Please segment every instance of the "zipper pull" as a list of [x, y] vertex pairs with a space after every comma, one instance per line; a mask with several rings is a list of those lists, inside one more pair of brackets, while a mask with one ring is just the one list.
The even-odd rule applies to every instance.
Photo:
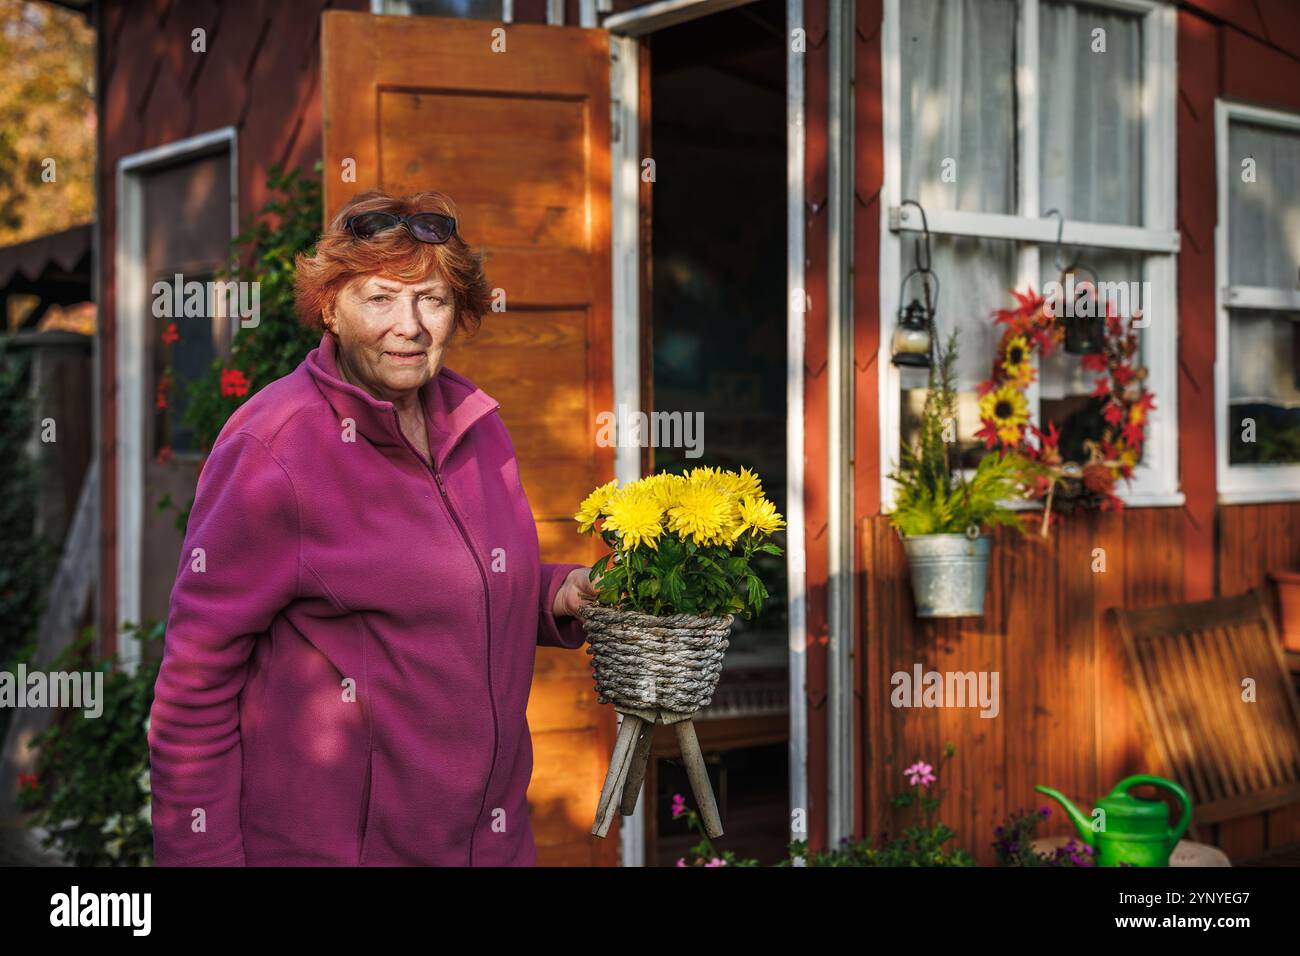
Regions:
[[434, 475], [437, 485], [442, 495], [446, 498], [447, 494], [441, 474], [435, 470]]

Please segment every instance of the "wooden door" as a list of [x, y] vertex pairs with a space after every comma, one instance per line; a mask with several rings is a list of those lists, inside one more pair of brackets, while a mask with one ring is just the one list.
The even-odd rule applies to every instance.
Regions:
[[[485, 315], [482, 331], [450, 352], [447, 363], [497, 399], [516, 446], [523, 480], [538, 523], [543, 561], [594, 561], [598, 554], [592, 539], [579, 537], [570, 516], [587, 490], [613, 477], [613, 449], [595, 446], [595, 415], [612, 407], [609, 105], [608, 40], [604, 30], [330, 11], [323, 15], [322, 42], [325, 213], [327, 221], [352, 194], [375, 187], [398, 193], [437, 188], [458, 204], [463, 237], [486, 251], [489, 283], [504, 292], [507, 311]], [[589, 831], [613, 740], [613, 710], [596, 704], [585, 652], [540, 648], [529, 710], [535, 761], [529, 799], [540, 865], [617, 863], [617, 835], [596, 840]], [[355, 182], [342, 181], [348, 159], [355, 162]]]

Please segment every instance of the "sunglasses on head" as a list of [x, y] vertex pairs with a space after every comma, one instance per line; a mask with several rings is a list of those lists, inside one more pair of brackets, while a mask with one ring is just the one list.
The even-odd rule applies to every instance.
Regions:
[[455, 232], [455, 218], [439, 213], [425, 212], [408, 215], [399, 215], [383, 212], [370, 212], [349, 217], [344, 225], [357, 240], [369, 240], [379, 233], [398, 226], [404, 226], [413, 238], [423, 242], [437, 244], [447, 242]]

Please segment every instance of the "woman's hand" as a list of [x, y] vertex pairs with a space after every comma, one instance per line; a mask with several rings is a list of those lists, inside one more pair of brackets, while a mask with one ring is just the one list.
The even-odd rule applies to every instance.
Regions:
[[571, 616], [576, 617], [580, 608], [585, 604], [593, 602], [596, 598], [598, 592], [589, 577], [589, 568], [575, 568], [569, 574], [556, 592], [553, 608], [554, 617]]

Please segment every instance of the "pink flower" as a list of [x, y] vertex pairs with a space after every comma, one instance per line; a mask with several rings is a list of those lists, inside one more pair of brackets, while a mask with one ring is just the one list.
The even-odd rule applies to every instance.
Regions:
[[932, 766], [919, 760], [903, 772], [911, 786], [928, 786], [936, 781]]
[[685, 801], [683, 794], [678, 793], [673, 795], [672, 802], [672, 816], [674, 820], [686, 812]]
[[704, 865], [707, 867], [722, 867], [727, 865], [725, 861], [717, 857], [713, 857], [709, 862]]
[[678, 867], [686, 867], [687, 865], [684, 858], [678, 858], [676, 865]]

